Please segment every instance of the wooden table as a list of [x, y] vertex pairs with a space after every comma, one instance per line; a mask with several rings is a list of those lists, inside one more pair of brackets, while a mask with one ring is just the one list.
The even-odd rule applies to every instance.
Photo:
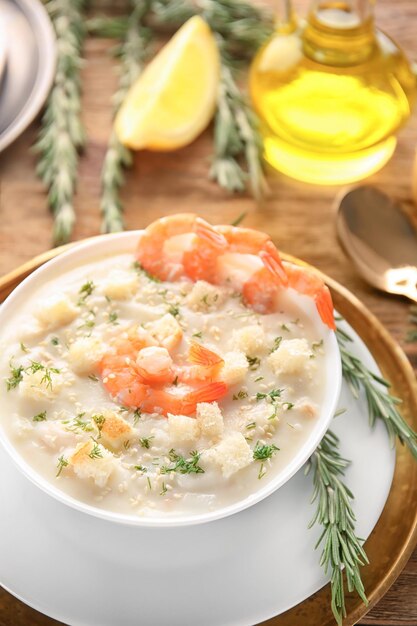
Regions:
[[[369, 287], [358, 277], [338, 245], [335, 234], [333, 203], [339, 188], [312, 187], [269, 172], [271, 195], [262, 206], [256, 206], [250, 197], [229, 197], [214, 184], [206, 180], [211, 148], [211, 133], [207, 132], [192, 145], [178, 152], [165, 154], [138, 153], [123, 193], [127, 228], [141, 228], [156, 218], [168, 213], [191, 210], [214, 222], [230, 222], [243, 212], [248, 212], [245, 225], [265, 230], [271, 234], [281, 249], [313, 264], [352, 290], [386, 326], [405, 350], [413, 364], [417, 369], [417, 344], [411, 345], [404, 342], [409, 307], [405, 301], [378, 293]], [[47, 211], [44, 188], [34, 174], [35, 158], [30, 149], [39, 125], [35, 123], [16, 143], [0, 156], [0, 274], [4, 273], [50, 247], [51, 217]], [[79, 185], [75, 203], [78, 217], [74, 238], [81, 239], [99, 232], [99, 176], [111, 122], [110, 97], [117, 81], [108, 52], [111, 42], [96, 39], [86, 41], [86, 66], [83, 71], [83, 116], [88, 135], [88, 146], [80, 164]], [[397, 581], [379, 604], [360, 623], [384, 626], [417, 626], [417, 550], [414, 555]], [[411, 177], [414, 152], [417, 145], [417, 119], [416, 114], [401, 134], [398, 148], [391, 162], [370, 181], [403, 203], [417, 223], [417, 210], [411, 199]], [[380, 0], [377, 12], [379, 24], [402, 43], [408, 53], [417, 59], [417, 3], [413, 0]], [[0, 590], [0, 626], [38, 626], [57, 623], [30, 609], [5, 592]]]

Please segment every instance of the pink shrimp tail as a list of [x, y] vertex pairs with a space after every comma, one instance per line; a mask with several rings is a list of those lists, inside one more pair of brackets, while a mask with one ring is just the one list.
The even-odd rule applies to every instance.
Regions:
[[336, 329], [334, 318], [333, 304], [331, 294], [328, 288], [319, 276], [307, 268], [285, 262], [284, 266], [286, 269], [289, 280], [289, 286], [296, 290], [301, 294], [309, 296], [314, 299], [318, 313], [323, 322], [332, 330]]
[[190, 415], [195, 413], [198, 402], [199, 403], [205, 402], [210, 403], [218, 400], [225, 396], [228, 390], [226, 383], [222, 382], [214, 382], [203, 386], [187, 394], [182, 401], [181, 412], [186, 415]]
[[288, 286], [288, 277], [282, 262], [281, 258], [277, 249], [273, 242], [269, 240], [264, 244], [264, 249], [260, 251], [259, 255], [264, 265], [278, 280], [279, 284], [285, 287]]
[[202, 366], [209, 367], [217, 365], [224, 363], [223, 359], [217, 354], [203, 346], [197, 343], [192, 343], [189, 350], [188, 359], [193, 364]]
[[215, 228], [210, 224], [201, 218], [197, 216], [196, 221], [195, 231], [198, 236], [214, 246], [221, 249], [227, 247], [227, 240], [221, 233], [217, 232]]
[[332, 330], [336, 330], [336, 326], [334, 318], [334, 312], [332, 299], [331, 294], [327, 286], [324, 285], [322, 289], [319, 290], [314, 298], [317, 310], [324, 324], [325, 324]]

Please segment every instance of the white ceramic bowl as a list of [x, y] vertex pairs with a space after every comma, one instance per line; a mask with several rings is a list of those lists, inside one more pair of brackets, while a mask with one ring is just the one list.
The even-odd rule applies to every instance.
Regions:
[[[113, 522], [141, 526], [156, 527], [179, 526], [208, 522], [234, 514], [262, 500], [284, 484], [303, 466], [315, 449], [328, 428], [336, 409], [341, 387], [341, 362], [336, 336], [320, 322], [318, 315], [314, 314], [313, 322], [319, 336], [323, 339], [325, 355], [325, 389], [323, 401], [314, 428], [305, 442], [288, 465], [272, 479], [250, 496], [233, 504], [214, 511], [203, 514], [171, 517], [158, 516], [141, 518], [133, 515], [120, 514], [95, 507], [73, 498], [53, 485], [35, 471], [18, 452], [9, 439], [0, 422], [0, 440], [7, 452], [26, 477], [45, 492], [65, 504], [85, 513]], [[141, 230], [101, 236], [80, 243], [61, 255], [48, 262], [23, 281], [7, 299], [0, 308], [0, 342], [7, 340], [7, 329], [13, 325], [13, 320], [28, 297], [47, 282], [59, 279], [62, 274], [84, 263], [122, 253], [134, 252]]]

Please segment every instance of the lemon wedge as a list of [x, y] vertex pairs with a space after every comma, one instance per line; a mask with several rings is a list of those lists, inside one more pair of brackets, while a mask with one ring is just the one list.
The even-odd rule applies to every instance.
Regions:
[[121, 143], [132, 149], [147, 149], [165, 151], [176, 149], [192, 142], [206, 127], [214, 114], [220, 73], [220, 61], [218, 48], [214, 37], [207, 23], [200, 16], [194, 16], [186, 22], [152, 60], [132, 86], [116, 116], [115, 123], [116, 134]]

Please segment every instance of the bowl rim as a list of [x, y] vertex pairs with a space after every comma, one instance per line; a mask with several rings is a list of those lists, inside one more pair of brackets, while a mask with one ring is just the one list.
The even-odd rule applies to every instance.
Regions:
[[[333, 352], [332, 362], [332, 384], [327, 386], [325, 397], [321, 404], [323, 406], [328, 395], [328, 408], [324, 417], [320, 414], [320, 427], [315, 428], [296, 454], [277, 476], [255, 492], [233, 504], [205, 513], [168, 517], [128, 515], [96, 507], [77, 499], [56, 487], [33, 468], [16, 449], [0, 425], [0, 443], [24, 476], [45, 493], [62, 503], [85, 514], [110, 522], [124, 525], [154, 528], [163, 527], [180, 527], [212, 522], [235, 514], [254, 505], [270, 495], [285, 484], [305, 463], [320, 443], [332, 420], [339, 400], [342, 382], [342, 369], [338, 343], [334, 332], [325, 330], [327, 347]], [[64, 272], [95, 259], [126, 253], [132, 250], [122, 248], [122, 244], [133, 245], [144, 230], [135, 230], [97, 236], [74, 244], [68, 249], [48, 261], [26, 277], [11, 293], [0, 306], [0, 322], [15, 305], [15, 301], [35, 282], [46, 277], [45, 283], [52, 279], [47, 277], [48, 273], [62, 266]], [[74, 263], [74, 259], [81, 253], [86, 255], [83, 260]], [[107, 247], [111, 238], [112, 248]]]

